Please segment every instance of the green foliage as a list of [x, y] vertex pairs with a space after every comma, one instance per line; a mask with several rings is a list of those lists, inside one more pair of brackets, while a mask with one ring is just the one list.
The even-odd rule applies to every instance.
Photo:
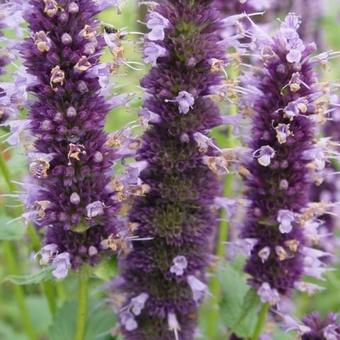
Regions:
[[22, 222], [22, 220], [18, 220], [13, 222], [10, 221], [14, 219], [12, 219], [8, 217], [5, 215], [0, 215], [0, 240], [4, 241], [7, 240], [21, 240], [23, 237], [25, 233], [25, 228]]
[[[92, 340], [96, 339], [101, 340], [107, 339], [112, 328], [114, 328], [116, 321], [115, 317], [112, 311], [102, 305], [97, 305], [95, 300], [90, 300], [90, 304], [92, 307], [89, 312], [86, 330], [86, 335], [85, 340]], [[75, 301], [67, 301], [57, 312], [52, 324], [49, 329], [49, 340], [64, 340], [73, 339], [76, 328], [77, 309], [78, 303]]]
[[247, 280], [246, 276], [236, 265], [227, 264], [229, 265], [224, 265], [218, 273], [218, 275], [222, 289], [221, 308], [221, 319], [230, 330], [241, 337], [249, 337], [252, 335], [257, 319], [256, 310], [259, 302], [256, 294], [247, 284], [246, 280]]
[[108, 281], [112, 279], [117, 273], [117, 264], [115, 259], [114, 258], [109, 260], [103, 261], [98, 265], [94, 268], [93, 272], [94, 276], [103, 281]]

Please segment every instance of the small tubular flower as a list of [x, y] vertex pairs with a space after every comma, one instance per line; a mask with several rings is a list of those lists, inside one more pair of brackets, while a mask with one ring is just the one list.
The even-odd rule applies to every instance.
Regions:
[[[212, 209], [220, 190], [218, 175], [225, 172], [221, 152], [209, 136], [210, 129], [223, 123], [218, 109], [211, 99], [211, 89], [223, 81], [223, 72], [212, 68], [213, 61], [219, 60], [221, 65], [226, 62], [221, 36], [222, 23], [212, 1], [202, 0], [191, 1], [177, 0], [163, 2], [149, 11], [146, 24], [150, 32], [145, 35], [145, 60], [154, 65], [149, 74], [142, 79], [141, 84], [147, 94], [142, 108], [142, 119], [148, 121], [149, 127], [142, 137], [142, 145], [137, 154], [137, 160], [147, 163], [140, 175], [141, 181], [150, 188], [143, 196], [137, 197], [130, 211], [129, 221], [134, 227], [133, 249], [120, 263], [122, 283], [118, 284], [126, 299], [118, 312], [122, 331], [126, 339], [150, 340], [163, 339], [193, 339], [196, 325], [198, 306], [208, 291], [204, 275], [204, 271], [210, 260], [212, 244], [217, 222], [216, 209]], [[131, 305], [142, 293], [146, 298], [136, 314]]]
[[[110, 242], [119, 233], [119, 223], [116, 216], [119, 203], [116, 198], [117, 188], [111, 186], [112, 166], [119, 158], [119, 137], [116, 144], [109, 143], [110, 138], [103, 131], [105, 117], [112, 106], [101, 94], [103, 90], [100, 85], [102, 76], [109, 77], [107, 73], [93, 75], [93, 69], [100, 67], [99, 60], [104, 44], [104, 38], [97, 33], [98, 23], [94, 18], [100, 11], [93, 0], [68, 1], [64, 0], [52, 0], [36, 1], [32, 0], [26, 17], [31, 35], [22, 46], [21, 53], [28, 72], [35, 76], [37, 80], [30, 88], [36, 99], [30, 108], [29, 125], [33, 141], [33, 148], [28, 153], [31, 182], [37, 189], [33, 191], [29, 189], [25, 216], [34, 221], [37, 228], [45, 230], [44, 246], [40, 253], [40, 263], [49, 264], [54, 268], [53, 274], [57, 278], [64, 278], [70, 268], [75, 269], [84, 263], [93, 265], [99, 261], [102, 255], [118, 251]], [[93, 49], [90, 54], [85, 50], [88, 43], [92, 43]]]
[[328, 313], [323, 320], [318, 312], [313, 312], [302, 319], [302, 322], [298, 322], [288, 315], [282, 315], [283, 324], [287, 332], [292, 331], [297, 332], [302, 340], [310, 340], [314, 339], [327, 340], [336, 340], [340, 338], [340, 324], [338, 320], [338, 316], [333, 313]]
[[[321, 109], [323, 115], [327, 109], [327, 100], [319, 107], [320, 99], [326, 96], [317, 80], [311, 55], [315, 48], [314, 44], [304, 44], [298, 33], [301, 21], [296, 15], [290, 13], [282, 23], [280, 31], [273, 38], [261, 32], [261, 39], [257, 39], [258, 47], [261, 54], [257, 70], [245, 77], [245, 85], [249, 90], [257, 88], [243, 99], [244, 108], [253, 114], [249, 146], [252, 152], [245, 164], [247, 171], [243, 173], [246, 188], [246, 198], [251, 201], [242, 234], [243, 239], [257, 239], [246, 264], [245, 271], [251, 276], [250, 282], [257, 290], [262, 301], [274, 305], [278, 303], [280, 296], [289, 294], [294, 287], [309, 292], [312, 288], [300, 281], [303, 274], [319, 278], [327, 270], [321, 260], [327, 254], [310, 248], [310, 244], [315, 243], [311, 238], [309, 225], [315, 223], [320, 211], [316, 211], [322, 206], [309, 203], [311, 186], [314, 180], [314, 175], [317, 170], [315, 153], [318, 149], [316, 142], [316, 127], [315, 118]], [[253, 32], [256, 38], [258, 28]]]

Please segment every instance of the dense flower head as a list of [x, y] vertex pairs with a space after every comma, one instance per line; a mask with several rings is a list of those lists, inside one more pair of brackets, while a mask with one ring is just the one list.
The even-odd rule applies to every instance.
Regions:
[[251, 202], [242, 235], [245, 239], [253, 239], [257, 241], [246, 264], [245, 270], [251, 277], [250, 282], [257, 290], [263, 303], [277, 304], [281, 295], [289, 294], [294, 287], [310, 293], [317, 288], [301, 281], [302, 274], [320, 278], [325, 269], [320, 260], [326, 253], [310, 248], [310, 244], [317, 242], [319, 224], [315, 220], [320, 213], [322, 204], [309, 204], [310, 189], [315, 177], [325, 166], [325, 156], [321, 146], [315, 143], [317, 118], [327, 114], [327, 96], [318, 83], [311, 54], [315, 49], [315, 44], [306, 44], [301, 40], [298, 31], [301, 22], [299, 17], [290, 13], [282, 23], [280, 31], [272, 39], [257, 27], [254, 32], [260, 53], [259, 67], [251, 74], [244, 76], [244, 83], [250, 92], [244, 100], [247, 112], [252, 112], [252, 125], [249, 146], [251, 151], [243, 173], [246, 186], [246, 196]]
[[28, 89], [37, 97], [30, 108], [29, 125], [33, 141], [33, 146], [28, 153], [31, 182], [29, 186], [25, 217], [34, 221], [39, 230], [45, 229], [45, 245], [40, 252], [41, 264], [51, 264], [55, 268], [54, 275], [59, 278], [66, 276], [69, 266], [75, 268], [84, 263], [95, 264], [100, 258], [100, 254], [117, 250], [114, 246], [120, 237], [116, 215], [119, 200], [116, 194], [118, 189], [112, 177], [112, 165], [120, 156], [118, 148], [123, 143], [116, 135], [108, 136], [103, 132], [104, 120], [115, 101], [105, 99], [102, 94], [103, 72], [103, 65], [99, 65], [99, 60], [104, 44], [104, 38], [98, 32], [98, 22], [94, 19], [100, 8], [93, 0], [31, 0], [29, 10], [25, 13], [31, 35], [20, 48], [27, 71], [37, 79]]
[[222, 24], [212, 1], [204, 0], [189, 1], [178, 0], [164, 2], [154, 6], [147, 16], [146, 25], [149, 30], [145, 37], [144, 60], [154, 65], [149, 74], [142, 79], [141, 84], [146, 94], [140, 118], [149, 122], [149, 127], [143, 136], [142, 145], [137, 154], [137, 160], [148, 163], [139, 176], [148, 189], [143, 196], [136, 199], [131, 209], [129, 217], [136, 239], [133, 243], [133, 249], [121, 262], [122, 276], [118, 286], [123, 290], [126, 300], [119, 312], [121, 327], [126, 339], [192, 339], [196, 325], [198, 305], [207, 292], [204, 275], [204, 270], [210, 260], [211, 244], [216, 226], [216, 212], [213, 208], [214, 200], [219, 193], [218, 175], [226, 172], [226, 163], [208, 133], [210, 129], [223, 123], [218, 109], [211, 99], [212, 89], [221, 84], [223, 74], [221, 70], [226, 61], [224, 48], [220, 35]]
[[318, 312], [314, 312], [307, 316], [302, 319], [303, 325], [306, 327], [305, 330], [301, 336], [302, 340], [313, 340], [317, 339], [324, 340], [335, 340], [340, 338], [340, 325], [337, 319], [337, 315], [333, 313], [329, 313], [323, 320]]
[[283, 315], [283, 324], [287, 332], [290, 331], [295, 331], [299, 334], [299, 338], [303, 340], [336, 340], [340, 338], [340, 326], [337, 315], [333, 313], [328, 313], [323, 319], [318, 312], [313, 312], [303, 318], [301, 323], [297, 321], [288, 315]]

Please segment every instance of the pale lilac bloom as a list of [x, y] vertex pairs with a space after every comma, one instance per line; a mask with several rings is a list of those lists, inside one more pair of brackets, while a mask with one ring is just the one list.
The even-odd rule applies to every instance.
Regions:
[[270, 303], [271, 305], [275, 305], [280, 301], [280, 297], [278, 292], [276, 289], [272, 289], [268, 283], [266, 282], [264, 282], [257, 291], [258, 294], [262, 303]]
[[251, 255], [251, 252], [257, 242], [257, 239], [247, 238], [245, 239], [238, 239], [232, 242], [227, 242], [228, 246], [228, 248], [229, 256], [234, 257], [238, 254], [248, 257]]
[[62, 279], [66, 277], [71, 266], [69, 253], [65, 252], [59, 254], [54, 258], [52, 262], [52, 266], [54, 269], [52, 272], [53, 276], [58, 279]]
[[133, 315], [130, 311], [127, 310], [120, 313], [120, 323], [124, 326], [127, 331], [132, 331], [136, 329], [137, 329], [138, 325]]
[[277, 139], [280, 144], [283, 144], [287, 142], [287, 138], [291, 135], [291, 133], [289, 129], [289, 124], [283, 124], [281, 123], [275, 128], [276, 132]]
[[187, 114], [192, 106], [193, 106], [195, 101], [193, 96], [189, 93], [186, 91], [180, 91], [178, 94], [178, 95], [175, 100], [178, 103], [179, 111], [182, 114]]
[[193, 275], [189, 275], [187, 278], [187, 281], [192, 291], [193, 296], [193, 300], [197, 303], [208, 293], [208, 289], [207, 285], [202, 282], [194, 276]]
[[140, 315], [141, 312], [144, 307], [146, 302], [149, 297], [150, 296], [146, 293], [141, 293], [141, 294], [131, 299], [130, 306], [132, 313], [137, 316]]
[[275, 153], [276, 154], [274, 149], [268, 145], [264, 145], [266, 146], [263, 146], [259, 149], [254, 152], [253, 156], [258, 159], [258, 163], [263, 166], [266, 167], [270, 165], [271, 163], [271, 159], [273, 159], [275, 157]]
[[104, 213], [104, 206], [102, 202], [100, 201], [96, 201], [91, 203], [86, 206], [87, 216], [88, 218], [92, 218], [103, 215]]
[[29, 124], [30, 126], [30, 121], [28, 120], [13, 120], [11, 121], [7, 121], [2, 125], [7, 126], [9, 126], [11, 131], [9, 137], [4, 141], [7, 143], [12, 146], [17, 146], [20, 144], [20, 140], [24, 132], [27, 131]]
[[270, 255], [271, 251], [269, 247], [268, 246], [263, 248], [258, 252], [258, 255], [261, 259], [262, 263], [266, 262], [268, 259]]
[[168, 313], [167, 317], [169, 330], [174, 332], [175, 338], [175, 340], [179, 340], [178, 333], [179, 330], [180, 332], [180, 328], [181, 329], [176, 316], [174, 313]]
[[165, 18], [160, 14], [156, 12], [151, 12], [149, 16], [149, 18], [146, 25], [151, 31], [147, 36], [149, 40], [154, 41], [160, 41], [164, 40], [164, 29], [168, 27], [169, 25], [169, 20]]
[[157, 65], [157, 61], [159, 57], [163, 57], [167, 54], [167, 50], [161, 46], [153, 42], [147, 42], [144, 49], [144, 62], [147, 63], [152, 64], [152, 66], [156, 66]]
[[143, 126], [147, 126], [150, 123], [160, 123], [161, 119], [159, 115], [155, 113], [144, 107], [142, 107], [139, 115]]
[[312, 283], [301, 281], [299, 281], [294, 284], [294, 287], [300, 291], [308, 294], [309, 295], [313, 295], [317, 292], [324, 290], [324, 288], [318, 285]]
[[173, 273], [178, 276], [182, 276], [184, 273], [184, 272], [188, 265], [188, 262], [185, 256], [176, 256], [173, 260], [173, 264], [170, 268], [170, 272]]
[[295, 220], [295, 214], [289, 210], [282, 209], [278, 211], [277, 222], [280, 222], [279, 229], [282, 234], [291, 232], [293, 227], [292, 222], [296, 221]]
[[37, 255], [40, 255], [39, 264], [42, 265], [48, 265], [51, 261], [51, 260], [57, 253], [58, 248], [56, 244], [48, 244], [43, 247]]
[[300, 26], [301, 22], [301, 18], [293, 13], [290, 13], [282, 24], [281, 29], [283, 36], [286, 40], [286, 47], [288, 51], [287, 57], [287, 61], [291, 63], [299, 63], [302, 57], [302, 53], [305, 49], [305, 46], [302, 40], [301, 40], [297, 31]]

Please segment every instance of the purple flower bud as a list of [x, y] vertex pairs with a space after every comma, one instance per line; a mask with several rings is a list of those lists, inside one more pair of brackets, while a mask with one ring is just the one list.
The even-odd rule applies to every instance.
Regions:
[[72, 36], [70, 34], [66, 33], [64, 33], [61, 38], [62, 42], [64, 45], [68, 45], [72, 43]]

